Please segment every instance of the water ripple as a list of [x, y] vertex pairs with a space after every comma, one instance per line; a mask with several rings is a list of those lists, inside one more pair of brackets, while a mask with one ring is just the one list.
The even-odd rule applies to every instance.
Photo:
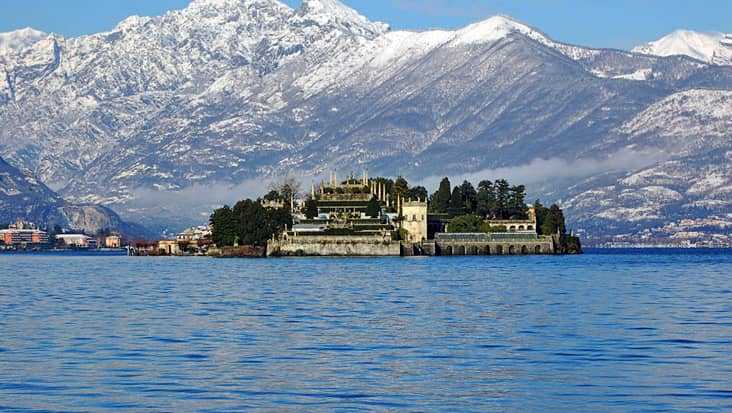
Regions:
[[309, 411], [478, 411], [482, 412], [647, 411], [722, 411], [732, 409], [729, 379], [732, 375], [732, 277], [731, 252], [598, 251], [581, 257], [529, 257], [497, 260], [492, 257], [409, 259], [334, 259], [235, 261], [107, 257], [0, 255], [0, 265], [7, 269], [0, 276], [0, 411], [34, 412], [41, 411], [194, 411], [229, 412]]

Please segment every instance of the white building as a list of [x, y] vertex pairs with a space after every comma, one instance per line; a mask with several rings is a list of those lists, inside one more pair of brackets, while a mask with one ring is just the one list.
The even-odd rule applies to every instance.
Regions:
[[188, 228], [176, 236], [177, 241], [196, 241], [207, 238], [210, 238], [212, 234], [211, 228], [208, 226], [197, 226]]
[[55, 236], [59, 240], [63, 241], [64, 244], [69, 247], [96, 249], [97, 247], [97, 242], [94, 238], [87, 236], [83, 234], [59, 234]]

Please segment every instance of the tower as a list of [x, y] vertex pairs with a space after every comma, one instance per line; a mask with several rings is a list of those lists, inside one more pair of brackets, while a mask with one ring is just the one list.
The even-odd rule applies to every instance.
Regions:
[[418, 243], [427, 239], [428, 235], [427, 216], [427, 202], [420, 199], [415, 201], [411, 199], [407, 201], [402, 200], [402, 217], [403, 215], [402, 227], [408, 231], [408, 241], [415, 243]]

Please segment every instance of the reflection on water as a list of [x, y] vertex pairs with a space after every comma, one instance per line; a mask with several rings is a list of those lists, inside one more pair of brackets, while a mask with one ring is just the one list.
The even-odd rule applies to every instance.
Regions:
[[0, 410], [125, 411], [478, 411], [721, 411], [732, 408], [732, 277], [732, 253], [723, 251], [675, 252], [643, 251], [587, 254], [579, 257], [483, 257], [404, 259], [345, 259], [231, 260], [64, 256], [0, 255]]

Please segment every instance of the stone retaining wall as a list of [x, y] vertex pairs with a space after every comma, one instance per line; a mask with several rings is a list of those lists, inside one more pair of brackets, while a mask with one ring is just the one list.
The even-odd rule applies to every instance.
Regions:
[[445, 256], [484, 255], [546, 255], [555, 254], [554, 241], [550, 238], [544, 238], [530, 241], [524, 240], [505, 240], [501, 242], [440, 242], [438, 241], [435, 245], [434, 255]]
[[381, 236], [299, 236], [281, 240], [269, 240], [267, 248], [267, 256], [277, 257], [300, 256], [401, 256], [400, 242]]

